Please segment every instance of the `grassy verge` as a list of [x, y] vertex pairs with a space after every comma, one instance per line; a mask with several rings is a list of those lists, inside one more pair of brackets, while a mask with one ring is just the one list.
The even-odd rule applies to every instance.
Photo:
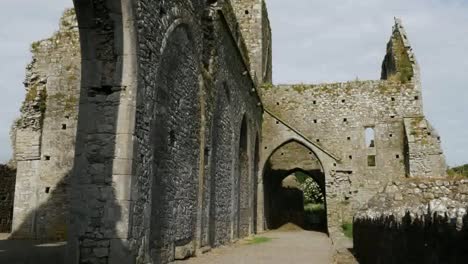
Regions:
[[272, 238], [257, 236], [250, 239], [249, 239], [247, 244], [250, 245], [260, 244], [269, 242], [273, 239]]
[[351, 223], [344, 223], [341, 225], [344, 235], [349, 238], [353, 238], [353, 224]]

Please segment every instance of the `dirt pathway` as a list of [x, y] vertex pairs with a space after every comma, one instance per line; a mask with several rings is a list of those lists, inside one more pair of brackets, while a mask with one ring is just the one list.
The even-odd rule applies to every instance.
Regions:
[[299, 230], [301, 231], [274, 231], [259, 235], [259, 237], [271, 238], [271, 240], [263, 243], [253, 244], [249, 244], [246, 242], [240, 242], [233, 246], [216, 249], [201, 256], [184, 261], [179, 261], [174, 263], [181, 264], [276, 264], [331, 264], [334, 251], [330, 240], [326, 234], [316, 232]]

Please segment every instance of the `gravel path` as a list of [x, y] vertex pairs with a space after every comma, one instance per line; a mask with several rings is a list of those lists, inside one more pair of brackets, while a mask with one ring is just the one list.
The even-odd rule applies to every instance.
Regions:
[[212, 250], [212, 251], [198, 257], [183, 261], [174, 262], [180, 264], [331, 264], [334, 251], [330, 240], [326, 234], [317, 232], [300, 230], [302, 231], [274, 231], [259, 235], [261, 237], [267, 237], [273, 240], [258, 244], [249, 244], [244, 240], [232, 246]]

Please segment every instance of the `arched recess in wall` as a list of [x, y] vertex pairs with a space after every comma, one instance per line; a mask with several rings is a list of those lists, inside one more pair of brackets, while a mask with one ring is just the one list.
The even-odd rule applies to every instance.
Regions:
[[[281, 206], [284, 192], [281, 185], [283, 180], [287, 177], [298, 172], [302, 172], [311, 177], [320, 187], [323, 197], [326, 197], [326, 184], [325, 173], [322, 162], [312, 150], [301, 142], [294, 139], [291, 139], [283, 143], [273, 150], [266, 160], [265, 164], [262, 170], [263, 184], [263, 203], [257, 206], [263, 206], [263, 215], [267, 229], [274, 229], [285, 223], [284, 216], [281, 211], [281, 208], [286, 208], [285, 206]], [[302, 222], [291, 218], [291, 222], [298, 224]], [[326, 211], [326, 200], [324, 200], [324, 206]], [[325, 219], [324, 227], [328, 226]]]
[[200, 130], [200, 118], [199, 85], [199, 67], [194, 42], [187, 24], [180, 23], [173, 26], [168, 34], [163, 51], [155, 85], [155, 91], [154, 114], [152, 127], [153, 149], [153, 168], [150, 233], [150, 247], [153, 260], [159, 263], [174, 259], [174, 251], [175, 247], [187, 245], [194, 242], [196, 229], [199, 162]]
[[209, 223], [208, 232], [209, 246], [214, 247], [229, 243], [231, 238], [231, 231], [230, 220], [232, 199], [231, 195], [233, 188], [231, 178], [233, 166], [232, 165], [233, 154], [232, 137], [233, 132], [231, 118], [229, 88], [225, 82], [217, 84], [218, 93], [212, 128], [212, 151], [210, 173], [210, 198], [209, 219], [207, 220]]
[[248, 145], [249, 141], [248, 135], [248, 125], [247, 116], [244, 114], [241, 124], [239, 136], [239, 144], [237, 158], [237, 164], [236, 175], [234, 179], [234, 183], [235, 189], [233, 194], [234, 200], [234, 238], [248, 237], [249, 233], [251, 214], [250, 207], [250, 176], [249, 178], [250, 170], [249, 157], [248, 153], [249, 149]]
[[255, 234], [257, 233], [258, 217], [258, 204], [257, 206], [258, 198], [258, 173], [260, 157], [260, 145], [259, 138], [260, 138], [258, 133], [256, 133], [255, 143], [254, 154], [253, 166], [252, 179], [252, 191], [253, 195], [252, 196], [252, 233]]

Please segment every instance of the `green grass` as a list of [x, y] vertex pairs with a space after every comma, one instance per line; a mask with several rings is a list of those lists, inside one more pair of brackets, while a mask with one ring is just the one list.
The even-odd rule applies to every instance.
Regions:
[[341, 225], [344, 235], [349, 238], [353, 238], [353, 224], [351, 223], [344, 223]]
[[269, 242], [273, 239], [272, 238], [257, 236], [250, 239], [249, 239], [248, 243], [249, 245], [253, 245], [265, 243]]
[[317, 204], [309, 203], [304, 206], [304, 210], [306, 213], [321, 212], [325, 210], [324, 205], [325, 204]]

